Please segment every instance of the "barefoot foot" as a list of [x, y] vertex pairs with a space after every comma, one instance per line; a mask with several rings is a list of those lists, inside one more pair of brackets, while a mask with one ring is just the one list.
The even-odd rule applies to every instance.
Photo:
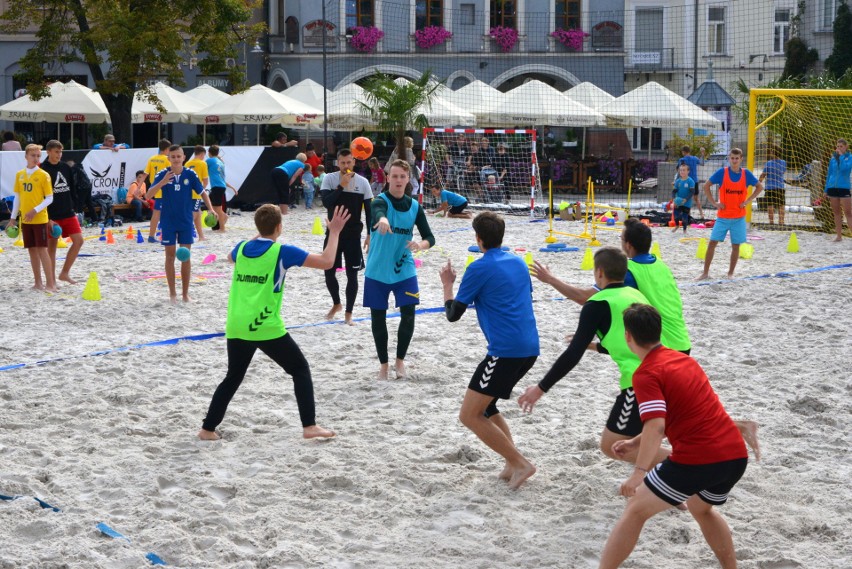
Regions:
[[201, 429], [198, 434], [198, 438], [201, 440], [210, 441], [220, 440], [220, 436], [213, 431], [208, 431], [204, 429]]
[[182, 299], [184, 303], [189, 303], [194, 302], [192, 298], [188, 295], [184, 295], [183, 294]]
[[71, 278], [68, 274], [63, 273], [58, 276], [58, 280], [61, 280], [66, 282], [70, 284], [77, 284], [78, 281], [75, 280]]
[[336, 314], [341, 311], [343, 307], [342, 306], [341, 304], [334, 304], [327, 314], [327, 320], [333, 320]]
[[307, 439], [318, 438], [333, 438], [336, 434], [335, 432], [329, 429], [324, 428], [317, 425], [313, 425], [308, 427], [303, 428], [303, 438]]
[[507, 463], [502, 471], [499, 473], [498, 478], [499, 479], [507, 482], [510, 481], [512, 473], [512, 467]]
[[407, 374], [404, 362], [405, 361], [397, 359], [395, 363], [394, 369], [396, 374], [397, 379], [407, 379]]
[[513, 469], [511, 477], [508, 484], [511, 489], [517, 489], [529, 478], [536, 472], [536, 467], [531, 463], [527, 462], [524, 467], [517, 469]]
[[380, 365], [380, 369], [377, 375], [377, 379], [380, 380], [387, 380], [388, 378], [388, 364], [386, 363]]
[[352, 313], [350, 312], [346, 312], [344, 318], [345, 325], [354, 326], [354, 323], [352, 319]]
[[707, 273], [702, 273], [702, 274], [694, 280], [698, 281], [707, 280], [709, 279], [709, 274]]

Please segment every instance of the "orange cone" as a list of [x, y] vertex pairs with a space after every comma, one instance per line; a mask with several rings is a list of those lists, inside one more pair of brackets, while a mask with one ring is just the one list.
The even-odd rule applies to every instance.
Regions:
[[115, 239], [113, 234], [111, 230], [107, 230], [106, 235], [106, 243], [109, 244], [115, 244]]

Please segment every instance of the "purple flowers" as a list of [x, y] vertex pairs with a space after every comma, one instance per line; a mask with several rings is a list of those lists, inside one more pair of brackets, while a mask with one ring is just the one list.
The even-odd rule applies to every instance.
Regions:
[[566, 30], [564, 29], [558, 29], [551, 33], [549, 35], [555, 38], [567, 48], [573, 51], [582, 51], [584, 38], [589, 36], [590, 34], [583, 32], [580, 28]]
[[422, 49], [429, 49], [439, 45], [451, 38], [453, 34], [441, 26], [427, 26], [423, 28], [415, 31], [415, 41], [417, 46]]
[[494, 40], [502, 52], [508, 52], [512, 50], [518, 41], [518, 32], [514, 28], [503, 26], [497, 26], [490, 29], [489, 34]]
[[349, 44], [355, 49], [361, 52], [369, 53], [374, 51], [378, 43], [384, 37], [384, 32], [378, 28], [372, 26], [368, 27], [357, 26], [349, 29], [349, 31], [352, 35], [349, 39]]

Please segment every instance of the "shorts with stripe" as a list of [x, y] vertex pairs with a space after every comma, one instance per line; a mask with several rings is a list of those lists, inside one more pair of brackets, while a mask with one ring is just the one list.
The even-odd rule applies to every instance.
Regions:
[[364, 283], [363, 303], [365, 307], [378, 310], [387, 310], [389, 296], [392, 291], [394, 295], [396, 307], [419, 304], [420, 300], [419, 286], [416, 275], [405, 280], [394, 283], [385, 283], [365, 276]]
[[22, 223], [20, 226], [20, 231], [23, 242], [25, 248], [44, 247], [48, 247], [48, 223], [41, 223], [37, 224], [27, 223]]
[[496, 399], [509, 399], [514, 387], [518, 382], [533, 366], [538, 356], [534, 356], [513, 358], [488, 355], [478, 366], [471, 379], [468, 388], [482, 394], [494, 397], [494, 399], [485, 412], [486, 418], [499, 413], [496, 407]]
[[612, 408], [606, 426], [608, 430], [616, 434], [625, 436], [634, 437], [638, 435], [642, 432], [643, 425], [639, 415], [638, 404], [632, 387], [621, 391]]
[[730, 491], [741, 478], [746, 469], [748, 458], [740, 458], [721, 462], [697, 465], [680, 464], [666, 459], [649, 472], [644, 479], [645, 484], [656, 496], [675, 507], [697, 493], [701, 500], [712, 505], [721, 505], [726, 502]]

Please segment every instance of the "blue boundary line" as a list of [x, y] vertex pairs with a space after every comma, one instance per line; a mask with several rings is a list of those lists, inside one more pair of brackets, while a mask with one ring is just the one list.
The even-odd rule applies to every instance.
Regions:
[[[0, 372], [8, 371], [28, 367], [33, 367], [55, 362], [66, 361], [88, 357], [100, 356], [144, 348], [174, 345], [181, 341], [203, 341], [224, 336], [224, 332], [217, 332], [172, 338], [163, 340], [90, 352], [85, 354], [55, 357], [29, 362], [11, 364], [0, 367]], [[799, 275], [808, 274], [832, 270], [852, 268], [852, 263], [846, 263], [820, 267], [745, 277], [728, 280], [704, 281], [680, 284], [678, 288], [685, 288], [697, 286], [706, 286], [714, 284], [726, 284], [736, 282], [772, 278], [789, 278]], [[288, 326], [287, 330], [334, 325], [341, 325], [345, 323], [338, 320]], [[415, 314], [424, 314], [444, 312], [445, 308], [442, 306], [438, 307], [416, 309]], [[354, 318], [355, 322], [369, 321], [371, 317]], [[387, 317], [394, 318], [400, 316], [399, 312], [388, 313]], [[558, 296], [548, 300], [555, 301], [566, 300]]]

